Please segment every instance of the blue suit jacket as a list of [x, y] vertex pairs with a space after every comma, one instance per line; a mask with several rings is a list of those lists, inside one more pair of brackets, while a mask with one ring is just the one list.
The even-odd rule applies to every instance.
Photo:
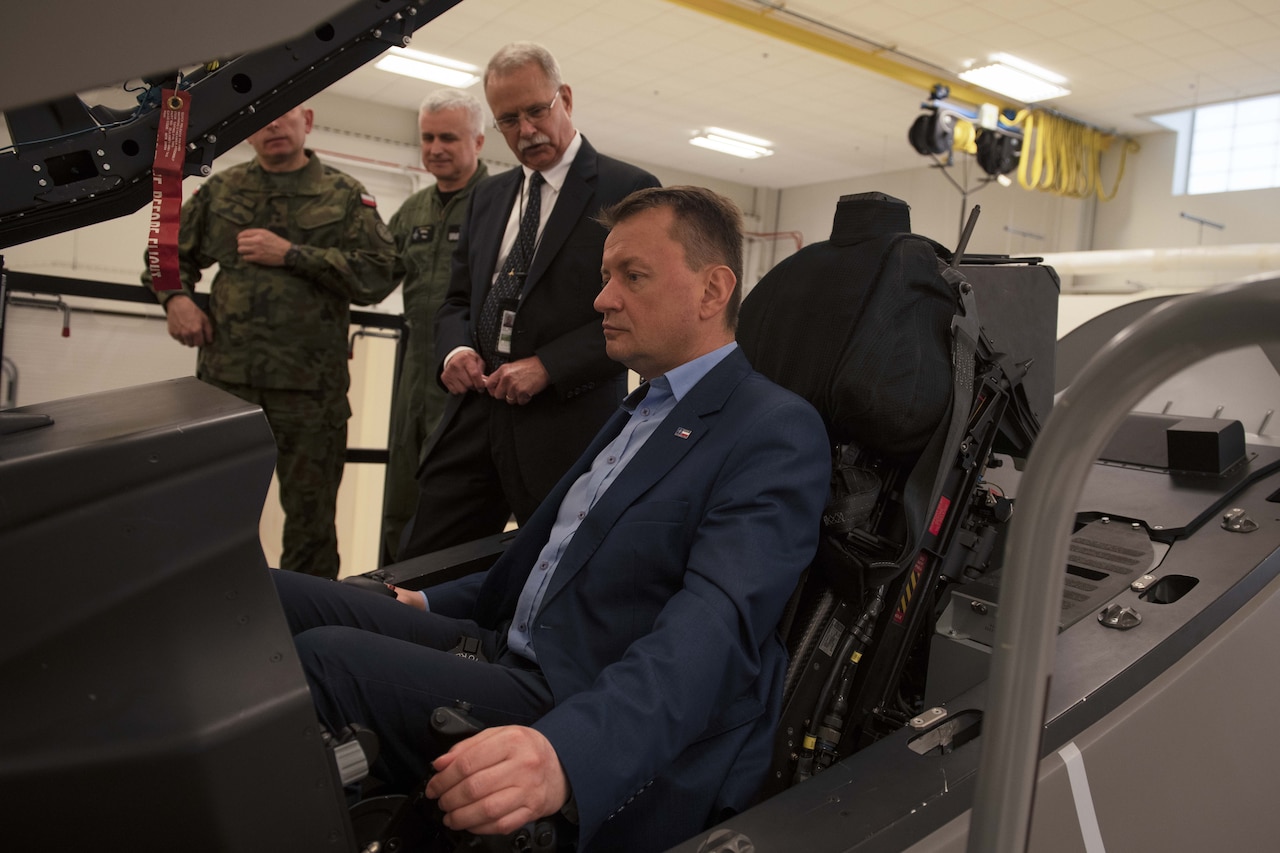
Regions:
[[[533, 628], [534, 648], [556, 699], [556, 707], [535, 725], [554, 746], [571, 783], [579, 808], [581, 842], [608, 850], [661, 850], [694, 834], [731, 809], [745, 808], [762, 783], [778, 718], [786, 653], [775, 631], [784, 606], [815, 551], [830, 472], [826, 431], [811, 405], [755, 372], [737, 349], [688, 392], [585, 518], [557, 569]], [[569, 487], [628, 418], [621, 410], [597, 436], [482, 580], [467, 579], [431, 590], [431, 610], [496, 627], [508, 620]]]

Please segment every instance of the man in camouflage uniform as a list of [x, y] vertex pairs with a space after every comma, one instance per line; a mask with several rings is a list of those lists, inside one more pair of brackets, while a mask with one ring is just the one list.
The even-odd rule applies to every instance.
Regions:
[[[335, 519], [337, 489], [342, 478], [349, 415], [347, 353], [350, 303], [375, 304], [393, 289], [394, 242], [371, 197], [357, 181], [323, 163], [303, 145], [313, 123], [312, 110], [298, 106], [249, 137], [255, 160], [213, 175], [182, 208], [178, 262], [183, 290], [156, 293], [165, 308], [170, 336], [185, 345], [200, 347], [196, 376], [263, 408], [276, 440], [280, 497], [285, 516], [281, 568], [336, 578], [339, 564]], [[211, 288], [208, 315], [189, 296], [203, 269], [216, 263], [220, 266]]]
[[404, 314], [407, 330], [407, 340], [392, 410], [383, 522], [385, 560], [392, 561], [398, 551], [400, 534], [416, 508], [419, 487], [417, 477], [422, 447], [442, 416], [449, 394], [437, 383], [431, 366], [434, 361], [434, 317], [447, 292], [453, 250], [457, 242], [472, 187], [487, 175], [487, 168], [477, 160], [484, 143], [482, 107], [478, 99], [455, 89], [441, 89], [428, 96], [420, 106], [419, 121], [423, 165], [437, 182], [409, 197], [389, 222], [398, 250], [395, 279], [403, 279]]

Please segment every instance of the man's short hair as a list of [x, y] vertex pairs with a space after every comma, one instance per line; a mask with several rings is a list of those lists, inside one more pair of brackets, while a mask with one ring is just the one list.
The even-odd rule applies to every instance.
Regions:
[[487, 87], [492, 76], [504, 76], [531, 64], [536, 64], [556, 90], [562, 85], [562, 77], [558, 63], [549, 51], [541, 45], [533, 42], [524, 41], [507, 44], [498, 50], [489, 61], [484, 76], [484, 85]]
[[455, 109], [464, 109], [467, 114], [469, 127], [474, 137], [481, 135], [483, 128], [483, 106], [477, 98], [458, 89], [445, 88], [434, 91], [425, 97], [420, 106], [419, 116]]
[[696, 271], [713, 264], [723, 264], [732, 271], [736, 279], [735, 289], [726, 308], [726, 320], [730, 329], [735, 329], [741, 300], [743, 276], [743, 251], [744, 239], [742, 217], [739, 209], [733, 201], [709, 189], [695, 186], [649, 187], [636, 191], [602, 213], [599, 221], [608, 229], [647, 210], [665, 208], [672, 210], [675, 219], [669, 235], [683, 246], [687, 267]]

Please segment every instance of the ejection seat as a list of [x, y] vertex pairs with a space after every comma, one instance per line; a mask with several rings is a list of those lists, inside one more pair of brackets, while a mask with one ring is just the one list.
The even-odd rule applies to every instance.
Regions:
[[[763, 798], [801, 781], [903, 725], [921, 711], [928, 644], [945, 584], [985, 570], [1011, 511], [1011, 504], [982, 480], [995, 449], [1024, 457], [1052, 399], [1033, 407], [1025, 382], [1032, 361], [1015, 362], [1030, 339], [1052, 347], [1052, 327], [1013, 336], [1013, 349], [997, 353], [979, 320], [978, 298], [970, 278], [1001, 282], [985, 301], [1023, 296], [1008, 289], [1008, 278], [1026, 275], [1027, 265], [994, 258], [961, 272], [960, 257], [976, 217], [976, 208], [955, 255], [934, 241], [911, 233], [908, 205], [882, 193], [843, 196], [837, 207], [831, 239], [805, 247], [770, 271], [743, 302], [737, 339], [756, 369], [811, 401], [825, 420], [833, 454], [833, 481], [818, 554], [789, 604], [782, 628], [792, 660], [784, 686], [784, 711]], [[1050, 269], [1038, 266], [1032, 274], [1051, 283], [1050, 323], [1056, 312], [1057, 279]]]

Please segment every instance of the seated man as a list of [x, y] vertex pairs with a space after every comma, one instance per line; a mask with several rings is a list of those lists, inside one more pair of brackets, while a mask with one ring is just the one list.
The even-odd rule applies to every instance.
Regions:
[[[776, 631], [786, 601], [814, 553], [830, 472], [828, 438], [811, 405], [754, 372], [734, 341], [742, 262], [741, 217], [732, 202], [699, 187], [638, 190], [607, 212], [601, 291], [596, 300], [609, 355], [649, 379], [622, 406], [488, 572], [410, 594], [417, 607], [335, 583], [279, 572], [274, 574], [321, 720], [331, 731], [356, 722], [378, 733], [382, 748], [373, 774], [406, 792], [436, 772], [425, 789], [446, 813], [446, 826], [482, 834], [506, 833], [575, 802], [581, 849], [661, 851], [751, 802], [769, 762], [787, 657]], [[490, 727], [441, 755], [428, 727], [431, 709], [462, 701]], [[487, 663], [450, 654], [462, 636], [479, 640]]]

